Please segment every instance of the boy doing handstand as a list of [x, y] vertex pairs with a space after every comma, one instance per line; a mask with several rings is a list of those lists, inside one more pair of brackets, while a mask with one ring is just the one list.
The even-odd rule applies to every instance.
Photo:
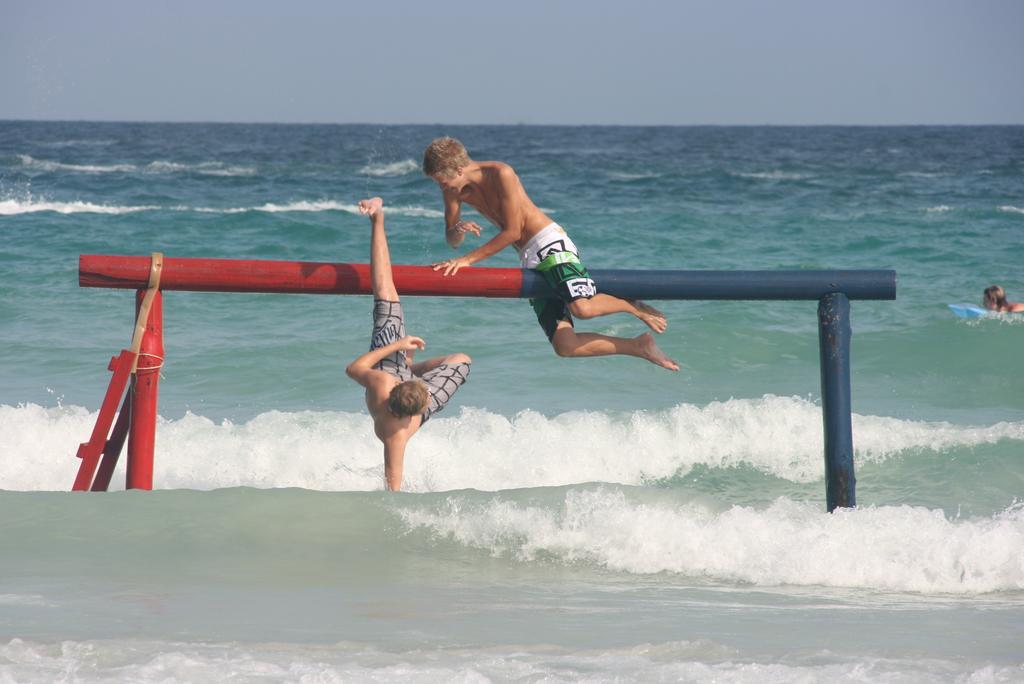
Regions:
[[461, 269], [490, 257], [511, 244], [517, 250], [522, 266], [539, 272], [558, 295], [559, 299], [530, 299], [537, 318], [557, 354], [564, 357], [583, 357], [620, 354], [636, 356], [675, 372], [680, 366], [659, 348], [650, 332], [631, 339], [574, 331], [573, 316], [584, 319], [620, 312], [632, 314], [657, 333], [665, 331], [667, 323], [663, 313], [639, 301], [626, 300], [599, 292], [579, 258], [579, 252], [564, 230], [531, 201], [513, 168], [500, 161], [473, 161], [460, 141], [447, 137], [434, 140], [424, 152], [423, 171], [439, 185], [443, 194], [447, 243], [454, 248], [460, 247], [467, 232], [479, 236], [482, 228], [474, 222], [459, 220], [462, 202], [470, 205], [499, 228], [499, 233], [483, 245], [457, 258], [434, 264], [434, 270], [444, 269], [444, 276], [454, 275]]
[[382, 200], [377, 197], [359, 202], [360, 213], [371, 217], [371, 276], [374, 299], [373, 314], [373, 328], [370, 351], [351, 362], [346, 369], [347, 375], [365, 388], [365, 401], [374, 423], [374, 431], [384, 448], [384, 466], [386, 485], [389, 490], [399, 490], [402, 482], [405, 449], [409, 440], [432, 415], [442, 409], [468, 377], [471, 360], [466, 354], [458, 353], [413, 363], [415, 350], [425, 348], [424, 339], [406, 335], [402, 306], [393, 281], [389, 251], [384, 226]]

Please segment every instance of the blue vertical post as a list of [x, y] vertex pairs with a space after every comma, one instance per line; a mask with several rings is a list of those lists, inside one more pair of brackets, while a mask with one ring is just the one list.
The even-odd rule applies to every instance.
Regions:
[[851, 332], [849, 299], [843, 292], [832, 292], [821, 297], [818, 308], [821, 382], [824, 432], [824, 447], [827, 509], [830, 513], [837, 507], [855, 507], [855, 479], [853, 461], [850, 371], [850, 344]]

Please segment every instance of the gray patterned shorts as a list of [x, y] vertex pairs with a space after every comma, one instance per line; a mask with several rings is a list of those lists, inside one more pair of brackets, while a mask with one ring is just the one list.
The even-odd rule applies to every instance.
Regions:
[[[429, 398], [428, 405], [422, 416], [423, 422], [442, 409], [454, 395], [461, 385], [467, 381], [470, 370], [470, 363], [457, 363], [455, 364], [442, 364], [418, 377], [427, 387]], [[373, 328], [370, 350], [381, 348], [406, 336], [401, 302], [375, 299], [373, 310]], [[409, 366], [404, 352], [395, 352], [377, 363], [373, 368], [388, 373], [404, 382], [416, 378]]]

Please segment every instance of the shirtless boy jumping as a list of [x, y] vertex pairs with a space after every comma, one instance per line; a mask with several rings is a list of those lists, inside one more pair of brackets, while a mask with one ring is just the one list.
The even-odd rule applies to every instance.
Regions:
[[673, 371], [679, 371], [679, 365], [659, 348], [650, 332], [631, 339], [574, 331], [573, 316], [584, 319], [620, 312], [633, 314], [658, 334], [666, 329], [667, 323], [663, 313], [639, 301], [626, 300], [598, 292], [594, 282], [580, 260], [577, 248], [564, 231], [531, 201], [512, 166], [496, 161], [474, 162], [457, 139], [446, 137], [433, 140], [424, 153], [423, 172], [438, 183], [443, 193], [447, 243], [454, 248], [461, 246], [466, 233], [481, 234], [481, 227], [474, 222], [460, 220], [461, 203], [466, 202], [497, 226], [500, 232], [483, 245], [457, 258], [434, 264], [434, 270], [444, 269], [444, 276], [454, 275], [461, 269], [490, 257], [512, 244], [519, 254], [522, 266], [539, 272], [558, 295], [559, 299], [530, 299], [538, 320], [557, 354], [564, 357], [583, 357], [620, 354], [636, 356]]
[[374, 423], [375, 434], [383, 442], [386, 488], [396, 491], [400, 489], [403, 474], [404, 454], [408, 441], [433, 414], [441, 410], [468, 377], [471, 360], [467, 355], [458, 353], [413, 363], [415, 350], [426, 348], [422, 338], [406, 335], [402, 307], [393, 282], [389, 252], [384, 226], [382, 203], [380, 197], [359, 201], [360, 212], [371, 217], [371, 276], [374, 299], [373, 314], [373, 328], [370, 351], [351, 362], [346, 369], [346, 374], [365, 388], [365, 400]]

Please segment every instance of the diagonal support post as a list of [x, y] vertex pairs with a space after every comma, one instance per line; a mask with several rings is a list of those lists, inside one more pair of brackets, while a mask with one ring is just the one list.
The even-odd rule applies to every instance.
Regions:
[[91, 488], [100, 458], [107, 448], [108, 441], [107, 437], [114, 419], [114, 414], [127, 386], [136, 357], [136, 353], [126, 349], [112, 359], [107, 369], [113, 371], [113, 376], [107, 390], [92, 433], [89, 441], [80, 445], [77, 454], [82, 461], [72, 488], [73, 491], [87, 491]]
[[126, 439], [132, 412], [132, 392], [130, 391], [126, 394], [112, 432], [103, 451], [103, 455], [91, 487], [90, 491], [107, 491]]

